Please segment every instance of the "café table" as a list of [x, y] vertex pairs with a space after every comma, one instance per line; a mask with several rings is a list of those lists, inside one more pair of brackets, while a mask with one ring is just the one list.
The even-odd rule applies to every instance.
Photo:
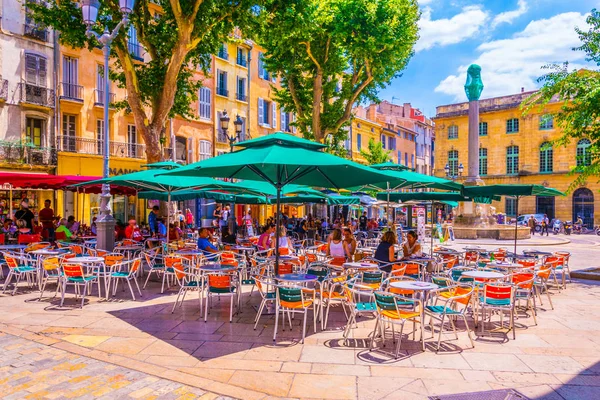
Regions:
[[420, 308], [421, 323], [424, 323], [424, 307], [428, 297], [429, 291], [438, 289], [440, 287], [438, 285], [430, 282], [417, 281], [409, 280], [402, 280], [390, 282], [390, 286], [397, 289], [406, 290], [412, 290], [416, 292], [421, 294], [422, 305]]
[[532, 256], [540, 258], [540, 257], [551, 256], [553, 255], [553, 253], [544, 251], [534, 250], [524, 250], [523, 253], [526, 256]]
[[236, 271], [237, 267], [234, 266], [215, 263], [211, 263], [213, 264], [207, 264], [199, 266], [198, 269], [202, 272], [227, 272]]
[[345, 269], [368, 270], [377, 269], [378, 269], [378, 264], [372, 263], [351, 262], [347, 262], [341, 265]]
[[461, 276], [467, 277], [475, 279], [496, 280], [498, 280], [506, 278], [506, 275], [505, 275], [501, 273], [489, 271], [464, 271]]
[[275, 275], [274, 277], [276, 280], [285, 282], [290, 283], [302, 283], [313, 282], [318, 280], [318, 276], [310, 274], [296, 273], [292, 273], [288, 274]]
[[3, 245], [0, 245], [0, 251], [5, 250], [17, 250], [23, 253], [23, 250], [28, 247], [27, 245], [11, 244], [5, 245], [7, 244]]
[[494, 261], [496, 262], [491, 262], [486, 264], [487, 267], [498, 268], [510, 269], [513, 268], [522, 268], [524, 267], [520, 264], [516, 263], [504, 262]]
[[[64, 262], [68, 264], [82, 264], [86, 269], [90, 269], [94, 270], [98, 280], [98, 297], [101, 297], [100, 280], [102, 270], [105, 272], [104, 257], [90, 256], [81, 256], [67, 259]], [[106, 297], [108, 300], [109, 294], [109, 289], [110, 287], [109, 280], [105, 275], [105, 287]]]

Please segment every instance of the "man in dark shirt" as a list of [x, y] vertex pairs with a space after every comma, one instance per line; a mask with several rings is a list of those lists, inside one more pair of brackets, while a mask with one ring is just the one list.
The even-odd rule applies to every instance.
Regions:
[[359, 228], [361, 231], [365, 231], [367, 230], [367, 226], [368, 220], [366, 211], [364, 211], [362, 216], [359, 217]]
[[23, 220], [26, 222], [26, 226], [33, 232], [33, 226], [32, 222], [34, 218], [35, 217], [33, 213], [29, 208], [29, 201], [26, 197], [21, 203], [21, 209], [16, 212], [15, 214], [15, 218], [18, 222], [18, 220]]
[[54, 212], [51, 207], [51, 200], [47, 199], [44, 203], [44, 207], [39, 213], [39, 219], [41, 223], [44, 230], [44, 233], [47, 232], [47, 236], [50, 241], [54, 241], [55, 240], [53, 219], [54, 221]]

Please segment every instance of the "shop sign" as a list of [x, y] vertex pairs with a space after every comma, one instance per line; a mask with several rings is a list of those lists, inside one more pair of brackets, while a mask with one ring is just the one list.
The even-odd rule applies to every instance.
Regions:
[[113, 176], [118, 175], [123, 175], [136, 172], [139, 172], [139, 170], [132, 169], [126, 168], [109, 168], [109, 175]]

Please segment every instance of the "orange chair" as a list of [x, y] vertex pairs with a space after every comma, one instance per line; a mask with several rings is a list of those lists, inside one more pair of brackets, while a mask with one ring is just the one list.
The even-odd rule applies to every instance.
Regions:
[[471, 264], [476, 265], [479, 259], [480, 254], [476, 251], [467, 251], [464, 256], [465, 260], [465, 265], [468, 266]]
[[211, 301], [211, 297], [215, 294], [219, 296], [226, 295], [231, 296], [230, 303], [230, 316], [229, 321], [232, 322], [234, 300], [236, 300], [238, 308], [239, 310], [239, 305], [240, 297], [237, 282], [234, 281], [234, 276], [227, 274], [208, 274], [207, 289], [207, 296], [205, 306], [205, 313], [204, 320], [207, 321], [207, 317], [209, 310], [209, 304]]
[[290, 262], [286, 262], [284, 263], [280, 263], [278, 272], [279, 274], [280, 275], [293, 273], [294, 266], [295, 265]]
[[132, 298], [135, 302], [135, 295], [131, 285], [131, 281], [133, 280], [136, 286], [141, 298], [142, 294], [136, 278], [138, 270], [140, 269], [141, 263], [141, 258], [137, 258], [132, 260], [119, 264], [119, 269], [125, 268], [127, 270], [113, 271], [110, 275], [111, 281], [114, 281], [113, 287], [113, 291], [112, 295], [115, 296], [118, 282], [121, 279], [126, 281], [129, 287], [130, 291], [132, 295]]
[[[81, 294], [81, 307], [82, 309], [85, 299], [86, 293], [91, 290], [91, 284], [98, 278], [94, 275], [84, 275], [83, 266], [79, 264], [72, 264], [66, 263], [62, 265], [63, 275], [62, 281], [62, 293], [60, 306], [63, 306], [66, 289], [67, 285], [73, 285], [75, 288], [76, 299]], [[83, 287], [83, 292], [80, 293], [80, 287]]]
[[14, 285], [14, 289], [12, 295], [16, 294], [17, 288], [19, 283], [22, 278], [25, 278], [30, 285], [35, 282], [37, 270], [33, 267], [27, 264], [28, 260], [23, 257], [7, 253], [3, 253], [4, 259], [9, 269], [9, 273], [4, 283], [3, 294], [6, 290], [8, 285], [11, 281], [13, 276], [17, 277]]
[[458, 256], [454, 255], [443, 255], [442, 257], [442, 261], [444, 265], [445, 269], [450, 269], [457, 265], [459, 261]]
[[[551, 273], [551, 277], [553, 281], [553, 285], [557, 287], [559, 291], [563, 288], [564, 284], [564, 276], [563, 274], [560, 284], [557, 278], [557, 269], [561, 269], [564, 262], [564, 260], [561, 256], [547, 256], [544, 261], [544, 264], [548, 264], [552, 266]], [[561, 272], [562, 274], [562, 269]]]
[[553, 268], [552, 264], [546, 263], [541, 266], [539, 270], [535, 273], [536, 277], [534, 281], [534, 287], [535, 293], [540, 301], [540, 305], [543, 305], [541, 297], [542, 292], [545, 292], [549, 301], [551, 308], [554, 309], [551, 299], [549, 289], [547, 283], [550, 277]]
[[176, 274], [174, 267], [177, 264], [182, 264], [182, 257], [170, 255], [163, 258], [164, 262], [164, 267], [165, 265], [163, 276], [161, 290], [161, 294], [164, 292], [165, 281], [167, 284], [167, 288], [171, 287], [170, 286], [170, 278], [177, 279]]
[[391, 270], [390, 275], [396, 277], [405, 276], [407, 267], [405, 263], [396, 263], [392, 265], [392, 269]]
[[289, 255], [290, 253], [290, 249], [286, 247], [280, 247], [279, 250], [279, 255]]
[[515, 306], [515, 293], [514, 286], [509, 284], [495, 283], [485, 283], [483, 290], [483, 295], [480, 301], [481, 333], [483, 336], [484, 328], [484, 323], [487, 311], [493, 312], [498, 311], [502, 313], [508, 312], [510, 316], [510, 328], [513, 333], [513, 339], [516, 339], [515, 326], [514, 328]]
[[526, 311], [531, 310], [533, 316], [534, 322], [537, 326], [536, 312], [537, 312], [535, 303], [534, 290], [534, 280], [535, 276], [533, 272], [525, 271], [517, 272], [511, 275], [511, 281], [515, 286], [516, 289], [515, 294], [515, 298], [517, 301], [522, 300], [526, 300]]
[[231, 252], [225, 252], [221, 253], [221, 264], [226, 265], [238, 267], [238, 261], [236, 260], [235, 253]]

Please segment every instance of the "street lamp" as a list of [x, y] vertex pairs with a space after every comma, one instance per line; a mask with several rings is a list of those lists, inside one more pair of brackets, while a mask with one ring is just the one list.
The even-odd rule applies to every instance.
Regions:
[[464, 171], [464, 167], [462, 163], [460, 163], [457, 169], [458, 175], [452, 175], [451, 172], [449, 164], [446, 164], [444, 168], [444, 169], [446, 176], [447, 177], [453, 179], [451, 180], [456, 180], [457, 178], [462, 176]]
[[[129, 21], [128, 17], [132, 11], [136, 0], [119, 0], [119, 7], [124, 17], [110, 33], [106, 26], [102, 35], [99, 34], [91, 29], [96, 24], [99, 12], [100, 4], [98, 0], [82, 0], [82, 10], [83, 22], [87, 25], [86, 35], [89, 37], [95, 37], [102, 46], [104, 57], [104, 120], [103, 179], [109, 178], [109, 101], [110, 82], [108, 78], [110, 49], [111, 44], [119, 32], [122, 27], [127, 25]], [[110, 251], [114, 248], [114, 231], [115, 221], [111, 213], [109, 205], [111, 196], [109, 184], [103, 184], [99, 214], [97, 221], [97, 248]]]
[[230, 136], [228, 133], [230, 118], [225, 109], [220, 118], [220, 128], [223, 134], [228, 141], [230, 146], [230, 151], [233, 152], [234, 143], [238, 140], [242, 131], [243, 125], [243, 121], [238, 114], [234, 120], [235, 132], [236, 132], [235, 136]]

